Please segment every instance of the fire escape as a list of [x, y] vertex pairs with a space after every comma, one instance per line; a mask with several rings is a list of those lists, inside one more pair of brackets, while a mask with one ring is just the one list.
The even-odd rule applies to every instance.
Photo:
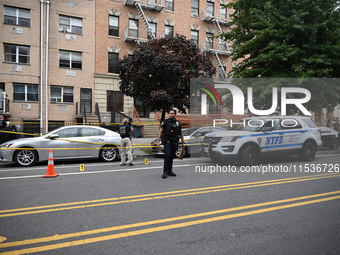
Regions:
[[[203, 52], [206, 53], [212, 54], [214, 61], [215, 65], [219, 68], [219, 72], [223, 80], [226, 80], [227, 76], [226, 71], [226, 69], [221, 59], [221, 56], [229, 56], [231, 53], [231, 48], [226, 41], [222, 41], [220, 38], [219, 44], [219, 48], [218, 50], [214, 49], [213, 45], [212, 43], [213, 39], [211, 39], [211, 43], [208, 42], [209, 39], [207, 37], [207, 42], [203, 43]], [[230, 24], [228, 20], [226, 19], [214, 16], [212, 12], [207, 8], [203, 13], [203, 17], [202, 18], [203, 20], [208, 22], [212, 22], [218, 35], [221, 35], [223, 32], [222, 25], [225, 26], [229, 26]]]
[[139, 0], [125, 0], [125, 5], [128, 6], [137, 8], [138, 11], [145, 25], [147, 33], [147, 36], [143, 35], [141, 35], [130, 33], [131, 31], [129, 25], [124, 31], [124, 37], [126, 42], [135, 42], [136, 44], [140, 44], [140, 42], [146, 41], [149, 39], [156, 39], [156, 37], [154, 31], [152, 31], [150, 24], [146, 15], [146, 12], [149, 11], [161, 12], [164, 8], [165, 7], [164, 0], [143, 0], [145, 1]]

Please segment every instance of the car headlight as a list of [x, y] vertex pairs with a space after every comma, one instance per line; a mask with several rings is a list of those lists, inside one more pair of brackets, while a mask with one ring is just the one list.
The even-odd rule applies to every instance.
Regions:
[[221, 142], [235, 142], [238, 138], [238, 136], [230, 136], [228, 137], [222, 137], [220, 141]]
[[10, 144], [5, 144], [1, 145], [1, 149], [5, 149], [8, 148], [14, 144], [12, 143], [8, 143]]

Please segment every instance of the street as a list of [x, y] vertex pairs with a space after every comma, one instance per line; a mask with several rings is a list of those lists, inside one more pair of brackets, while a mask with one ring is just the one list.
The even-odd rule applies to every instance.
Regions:
[[322, 151], [313, 162], [302, 162], [296, 157], [269, 159], [263, 162], [255, 168], [243, 168], [239, 166], [217, 166], [206, 158], [185, 158], [184, 160], [174, 159], [174, 170], [178, 177], [161, 178], [163, 162], [162, 158], [148, 157], [148, 164], [145, 164], [145, 157], [138, 157], [134, 162], [135, 166], [119, 166], [119, 162], [103, 163], [95, 160], [64, 162], [55, 162], [55, 172], [60, 175], [55, 178], [41, 178], [46, 172], [46, 161], [33, 167], [21, 168], [8, 164], [0, 164], [0, 254], [25, 254], [41, 252], [43, 254], [219, 254], [340, 254], [340, 151]]

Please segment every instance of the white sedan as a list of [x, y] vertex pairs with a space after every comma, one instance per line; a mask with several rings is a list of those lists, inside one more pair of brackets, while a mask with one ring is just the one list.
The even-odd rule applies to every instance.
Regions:
[[98, 158], [103, 161], [110, 162], [117, 160], [119, 153], [118, 147], [120, 146], [121, 140], [120, 135], [113, 131], [104, 128], [93, 126], [78, 125], [76, 126], [68, 126], [62, 127], [40, 137], [18, 139], [9, 141], [0, 145], [0, 162], [13, 162], [20, 166], [31, 166], [40, 161], [44, 161], [48, 160], [49, 153], [49, 149], [53, 149], [53, 155], [54, 159], [94, 158]]

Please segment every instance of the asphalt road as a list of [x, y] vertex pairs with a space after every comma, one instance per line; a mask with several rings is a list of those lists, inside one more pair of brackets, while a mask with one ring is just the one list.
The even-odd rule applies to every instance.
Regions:
[[[330, 151], [318, 155], [314, 162], [301, 162], [295, 157], [270, 159], [252, 169], [239, 166], [217, 166], [206, 159], [196, 158], [180, 160], [176, 159], [174, 170], [178, 176], [161, 179], [163, 159], [150, 157], [149, 164], [144, 164], [144, 157], [136, 158], [134, 166], [119, 166], [119, 162], [106, 163], [90, 160], [86, 161], [56, 162], [55, 172], [61, 174], [55, 178], [41, 178], [46, 172], [46, 162], [30, 168], [21, 168], [6, 164], [0, 164], [0, 254], [23, 254], [39, 252], [45, 254], [219, 254], [340, 254], [340, 154]], [[80, 165], [84, 163], [84, 171], [80, 171]]]

